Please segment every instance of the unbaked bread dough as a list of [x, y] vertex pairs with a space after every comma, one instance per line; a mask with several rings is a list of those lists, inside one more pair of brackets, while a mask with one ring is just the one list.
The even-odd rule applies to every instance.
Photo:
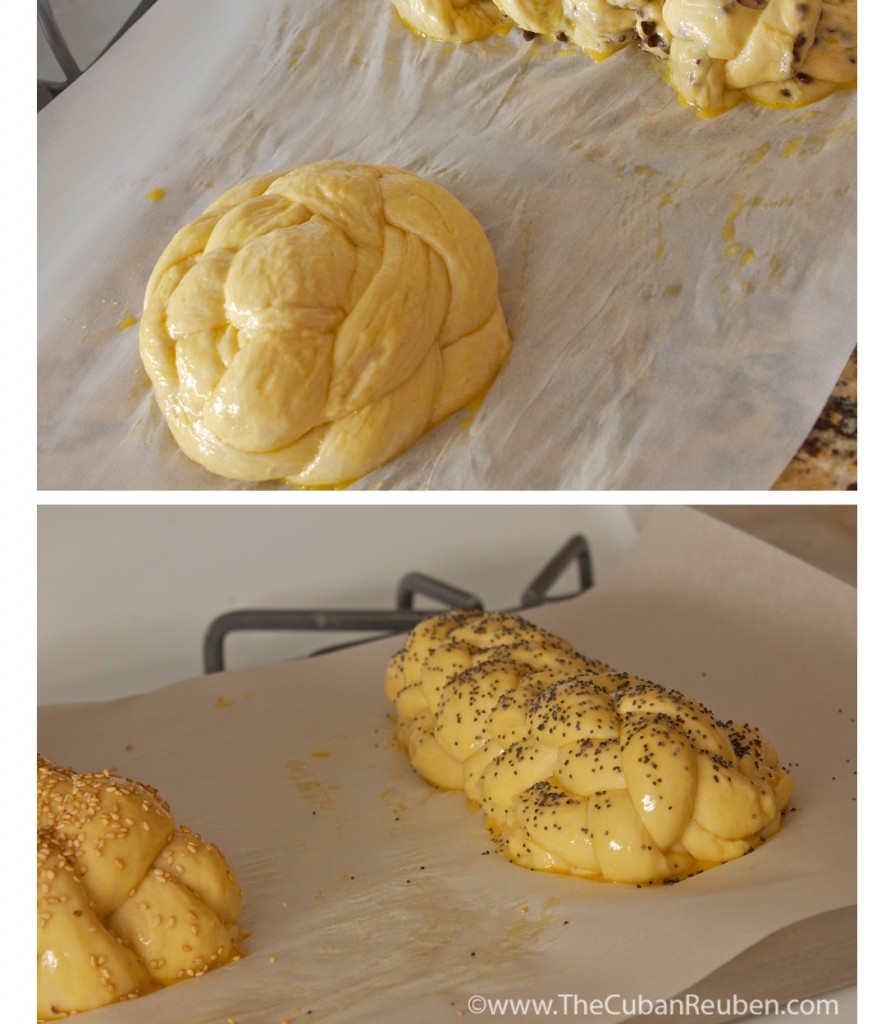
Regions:
[[37, 796], [37, 1020], [48, 1021], [149, 993], [165, 985], [202, 974], [239, 956], [237, 923], [243, 896], [231, 868], [219, 850], [184, 827], [176, 827], [167, 804], [152, 787], [105, 773], [79, 774], [39, 756]]
[[446, 42], [469, 42], [512, 27], [512, 22], [492, 0], [393, 0], [393, 5], [398, 15], [407, 27], [421, 35]]
[[188, 456], [214, 473], [242, 481], [285, 480], [297, 486], [328, 487], [355, 481], [406, 449], [430, 428], [476, 398], [489, 386], [509, 353], [510, 341], [498, 295], [498, 276], [492, 250], [476, 218], [446, 190], [402, 169], [385, 166], [326, 161], [252, 179], [225, 192], [201, 216], [178, 231], [159, 259], [146, 288], [139, 347], [159, 405], [178, 444]]
[[385, 691], [395, 708], [398, 738], [415, 769], [429, 782], [444, 790], [462, 790], [483, 812], [494, 841], [513, 862], [529, 868], [571, 874], [604, 881], [652, 884], [677, 880], [748, 853], [778, 831], [793, 785], [769, 741], [753, 726], [720, 721], [704, 706], [682, 694], [577, 654], [567, 642], [514, 615], [459, 611], [431, 618], [417, 626], [387, 668]]
[[[574, 45], [599, 60], [632, 41], [664, 61], [667, 79], [684, 102], [711, 116], [729, 109], [744, 98], [772, 107], [797, 107], [819, 100], [837, 89], [855, 85], [857, 74], [857, 0], [621, 0], [493, 0], [495, 6], [520, 28], [544, 38]], [[449, 22], [445, 8], [468, 9], [467, 0], [412, 0], [416, 15], [411, 24], [415, 31], [440, 39], [448, 37], [425, 31], [439, 9], [438, 22]], [[494, 22], [505, 30], [505, 22]]]
[[620, 3], [613, 0], [581, 0], [575, 3], [565, 3], [561, 0], [496, 0], [499, 6], [524, 30], [579, 47], [597, 60], [608, 56], [635, 39], [635, 25], [634, 4]]

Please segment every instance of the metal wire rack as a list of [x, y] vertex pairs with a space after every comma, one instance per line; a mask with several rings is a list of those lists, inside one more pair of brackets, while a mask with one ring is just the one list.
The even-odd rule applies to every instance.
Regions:
[[[363, 639], [326, 647], [306, 656], [311, 657], [386, 636], [405, 632], [436, 612], [414, 606], [416, 598], [425, 596], [450, 609], [484, 610], [484, 604], [477, 596], [453, 585], [418, 572], [404, 574], [399, 583], [395, 608], [378, 610], [361, 609], [244, 609], [227, 612], [214, 619], [206, 631], [203, 647], [203, 665], [205, 674], [223, 671], [225, 667], [224, 645], [227, 637], [236, 632], [254, 631], [367, 632], [375, 635]], [[520, 605], [506, 611], [519, 611], [547, 603], [569, 599], [589, 589], [594, 581], [590, 550], [584, 537], [576, 534], [566, 542], [522, 592]], [[577, 566], [578, 589], [571, 593], [551, 595], [549, 591], [571, 565]]]
[[50, 81], [38, 78], [37, 85], [37, 107], [39, 111], [74, 81], [90, 66], [113, 46], [154, 4], [156, 0], [140, 0], [125, 21], [101, 50], [86, 67], [81, 67], [74, 56], [62, 30], [53, 8], [52, 0], [37, 0], [37, 14], [38, 24], [64, 76], [63, 81]]

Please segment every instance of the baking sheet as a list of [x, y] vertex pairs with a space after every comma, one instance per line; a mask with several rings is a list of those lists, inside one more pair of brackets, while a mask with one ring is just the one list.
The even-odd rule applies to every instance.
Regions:
[[725, 717], [760, 724], [794, 773], [794, 807], [780, 833], [753, 854], [672, 886], [637, 889], [527, 871], [508, 863], [491, 847], [483, 823], [460, 793], [438, 793], [416, 776], [394, 741], [381, 681], [386, 662], [400, 644], [392, 639], [318, 658], [192, 679], [149, 694], [117, 701], [39, 708], [39, 750], [82, 771], [106, 766], [156, 785], [180, 820], [224, 848], [245, 890], [246, 959], [146, 998], [88, 1014], [83, 1021], [211, 1024], [232, 1017], [241, 1024], [303, 1019], [409, 1022], [456, 1019], [474, 994], [490, 998], [667, 998], [684, 991], [753, 944], [789, 925], [855, 903], [855, 589], [692, 509], [656, 510], [633, 548], [600, 585], [579, 598], [530, 611], [529, 618], [564, 635], [585, 652], [684, 691]]
[[[495, 250], [514, 351], [483, 406], [473, 417], [459, 412], [388, 466], [355, 483], [356, 489], [769, 488], [806, 436], [855, 344], [856, 93], [845, 90], [801, 111], [770, 111], [746, 103], [714, 120], [699, 120], [660, 79], [657, 61], [632, 47], [598, 64], [583, 56], [510, 36], [459, 47], [419, 39], [402, 27], [387, 0], [271, 0], [246, 5], [238, 0], [159, 0], [122, 41], [38, 116], [39, 308], [38, 483], [42, 489], [219, 489], [245, 486], [212, 476], [179, 454], [155, 406], [137, 352], [138, 319], [147, 275], [172, 234], [228, 186], [254, 175], [324, 158], [397, 164], [449, 188], [481, 221]], [[165, 190], [162, 201], [146, 200], [152, 189]]]

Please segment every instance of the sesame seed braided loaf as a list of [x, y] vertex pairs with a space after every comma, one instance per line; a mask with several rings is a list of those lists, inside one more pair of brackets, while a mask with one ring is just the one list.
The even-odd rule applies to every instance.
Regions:
[[781, 827], [781, 815], [793, 786], [770, 743], [754, 727], [719, 721], [707, 708], [684, 695], [581, 656], [563, 640], [513, 615], [454, 611], [428, 620], [415, 628], [387, 668], [385, 690], [396, 710], [397, 736], [415, 769], [430, 783], [446, 790], [461, 790], [484, 811], [493, 838], [511, 860], [529, 868], [568, 873], [601, 880], [645, 884], [675, 880], [746, 854]]
[[243, 897], [232, 871], [220, 851], [184, 827], [176, 828], [167, 803], [149, 786], [108, 774], [79, 774], [38, 756], [37, 837], [38, 1019], [46, 1021], [145, 994], [161, 986], [201, 974], [237, 956], [237, 923]]

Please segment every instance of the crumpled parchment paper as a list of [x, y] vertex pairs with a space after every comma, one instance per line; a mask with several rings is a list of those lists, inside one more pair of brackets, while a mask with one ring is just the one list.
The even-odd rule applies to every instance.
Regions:
[[[449, 188], [482, 222], [498, 259], [503, 305], [516, 347], [480, 410], [455, 414], [395, 461], [353, 485], [360, 489], [710, 489], [769, 488], [809, 432], [856, 340], [856, 92], [846, 90], [799, 111], [773, 111], [746, 103], [714, 120], [699, 119], [662, 80], [656, 59], [632, 47], [602, 62], [512, 34], [464, 46], [425, 41], [403, 28], [387, 0], [274, 0], [245, 5], [237, 0], [160, 0], [117, 46], [39, 115], [39, 487], [46, 489], [213, 489], [249, 486], [214, 477], [179, 454], [155, 405], [138, 357], [138, 323], [146, 279], [171, 235], [231, 184], [262, 173], [324, 158], [399, 165]], [[164, 200], [146, 200], [152, 189], [163, 189]]]
[[[241, 1024], [277, 1024], [300, 1020], [408, 1022], [458, 1020], [472, 998], [553, 999], [558, 1018], [566, 997], [668, 1000], [778, 929], [856, 903], [855, 798], [855, 589], [794, 558], [690, 509], [655, 511], [632, 549], [596, 587], [578, 598], [529, 611], [530, 619], [561, 634], [584, 652], [697, 697], [722, 717], [760, 725], [793, 773], [796, 791], [782, 831], [754, 853], [674, 885], [640, 888], [528, 871], [508, 863], [490, 844], [483, 821], [461, 793], [438, 792], [416, 776], [394, 739], [382, 683], [385, 666], [402, 639], [388, 639], [313, 659], [221, 673], [117, 701], [40, 707], [37, 736], [41, 754], [84, 771], [106, 767], [150, 783], [171, 803], [174, 816], [224, 849], [245, 891], [246, 958], [197, 979], [82, 1017], [103, 1024], [219, 1024], [231, 1017]], [[786, 957], [767, 968], [791, 999], [804, 995]], [[513, 1019], [513, 1014], [483, 1013], [481, 1019]]]

